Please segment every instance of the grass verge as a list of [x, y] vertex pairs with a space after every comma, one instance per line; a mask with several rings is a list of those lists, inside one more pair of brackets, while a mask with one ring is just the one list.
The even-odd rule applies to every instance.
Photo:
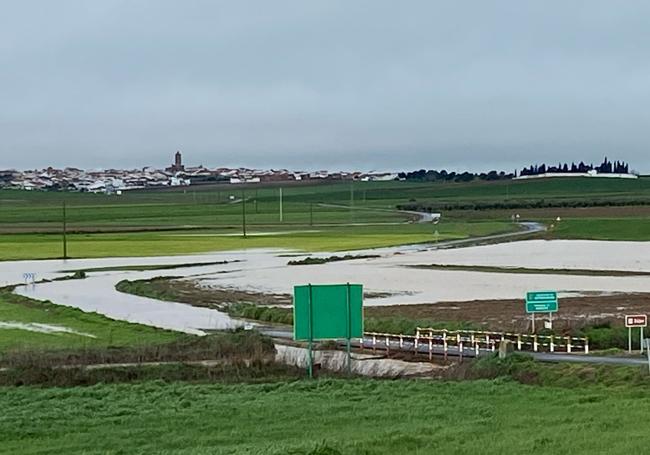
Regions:
[[[40, 301], [14, 294], [10, 288], [2, 288], [0, 292], [0, 321], [14, 328], [0, 328], [0, 354], [13, 350], [85, 348], [115, 346], [113, 347], [158, 344], [176, 340], [181, 334], [143, 325], [114, 320], [97, 313], [84, 312], [78, 309], [54, 304], [46, 301]], [[51, 331], [52, 326], [59, 330]]]

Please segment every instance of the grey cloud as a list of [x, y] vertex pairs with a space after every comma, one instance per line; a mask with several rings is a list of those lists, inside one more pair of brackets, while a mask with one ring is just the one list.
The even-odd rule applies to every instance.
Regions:
[[646, 26], [650, 5], [642, 1], [492, 2], [382, 1], [87, 1], [56, 2], [37, 1], [11, 2], [3, 8], [0, 30], [0, 168], [57, 165], [125, 167], [166, 164], [176, 149], [182, 149], [192, 164], [308, 168], [513, 168], [541, 160], [580, 159], [598, 161], [603, 155], [628, 160], [640, 171], [650, 170], [646, 129], [650, 116], [646, 108], [650, 99], [650, 29]]

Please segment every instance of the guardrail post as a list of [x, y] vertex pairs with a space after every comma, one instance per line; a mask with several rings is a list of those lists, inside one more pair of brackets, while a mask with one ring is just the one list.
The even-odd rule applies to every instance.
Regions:
[[538, 338], [536, 334], [534, 335], [533, 336], [533, 351], [536, 352], [538, 351]]
[[446, 330], [443, 334], [443, 349], [444, 359], [447, 360], [447, 353], [448, 349], [447, 340], [447, 335]]

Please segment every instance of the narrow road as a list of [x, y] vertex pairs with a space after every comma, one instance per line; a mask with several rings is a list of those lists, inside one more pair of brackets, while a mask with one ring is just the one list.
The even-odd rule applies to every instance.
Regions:
[[[535, 352], [524, 351], [516, 351], [529, 355], [538, 361], [546, 362], [567, 363], [604, 364], [627, 366], [648, 366], [648, 359], [640, 357], [636, 358], [612, 356], [601, 356], [578, 354]], [[273, 338], [281, 340], [293, 339], [292, 331], [280, 327], [260, 326], [256, 328], [262, 333]], [[475, 348], [465, 348], [461, 351], [455, 346], [449, 346], [447, 355], [453, 357], [465, 357], [472, 358], [476, 356]], [[401, 349], [396, 344], [391, 344], [390, 352], [414, 352], [414, 346], [412, 342], [405, 342]], [[375, 347], [379, 353], [385, 353], [385, 341], [377, 338]], [[374, 349], [371, 337], [365, 337], [363, 341], [363, 348], [369, 350]], [[443, 347], [435, 345], [432, 350], [433, 355], [440, 356], [444, 355]], [[419, 354], [428, 355], [428, 348], [427, 344], [421, 344], [417, 350]], [[480, 349], [478, 356], [494, 354], [490, 349]], [[359, 339], [354, 339], [351, 344], [355, 348], [362, 347]], [[338, 341], [339, 346], [345, 347], [345, 341]]]

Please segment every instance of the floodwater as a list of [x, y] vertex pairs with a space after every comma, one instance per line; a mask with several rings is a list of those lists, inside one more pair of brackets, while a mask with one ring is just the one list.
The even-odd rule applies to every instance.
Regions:
[[[230, 328], [241, 324], [218, 311], [171, 302], [164, 302], [121, 293], [115, 290], [116, 283], [124, 279], [145, 279], [157, 276], [178, 276], [197, 280], [204, 287], [225, 287], [271, 293], [292, 293], [293, 284], [347, 282], [363, 283], [368, 292], [391, 294], [387, 297], [366, 299], [365, 305], [411, 304], [490, 299], [520, 299], [529, 290], [558, 290], [562, 296], [587, 293], [650, 292], [650, 277], [638, 276], [612, 277], [555, 275], [541, 272], [537, 274], [518, 274], [463, 271], [413, 269], [405, 266], [427, 264], [450, 264], [510, 267], [607, 270], [650, 272], [650, 242], [556, 241], [531, 240], [465, 248], [446, 249], [403, 247], [357, 252], [350, 254], [381, 254], [379, 258], [330, 263], [319, 265], [287, 266], [287, 261], [296, 257], [281, 257], [282, 252], [277, 250], [249, 250], [197, 255], [147, 258], [111, 258], [103, 259], [0, 262], [0, 284], [23, 283], [23, 272], [35, 273], [37, 280], [62, 276], [61, 270], [132, 265], [177, 264], [234, 261], [226, 264], [178, 268], [170, 270], [93, 272], [84, 280], [59, 281], [18, 287], [16, 293], [103, 314], [108, 317], [191, 333], [202, 333], [206, 329]], [[318, 256], [329, 256], [321, 252]]]

